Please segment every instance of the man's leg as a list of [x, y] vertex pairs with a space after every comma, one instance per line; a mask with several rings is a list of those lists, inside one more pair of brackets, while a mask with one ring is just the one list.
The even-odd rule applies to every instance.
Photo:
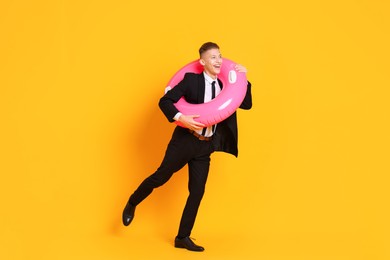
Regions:
[[136, 206], [144, 200], [148, 196], [152, 193], [153, 189], [158, 187], [162, 185], [168, 181], [174, 173], [182, 168], [188, 161], [191, 156], [191, 150], [187, 147], [191, 147], [189, 143], [190, 139], [186, 137], [187, 132], [183, 131], [177, 127], [175, 130], [169, 143], [163, 160], [160, 166], [157, 171], [144, 180], [130, 197], [123, 211], [122, 216], [122, 221], [125, 226], [128, 226], [132, 221], [134, 217]]
[[176, 237], [180, 238], [189, 237], [193, 228], [198, 210], [201, 200], [202, 200], [208, 175], [210, 163], [210, 154], [206, 154], [206, 155], [199, 157], [193, 159], [188, 162], [189, 172], [189, 185], [188, 183], [189, 194], [182, 216], [179, 229], [178, 236]]
[[170, 179], [172, 175], [186, 165], [192, 156], [193, 150], [191, 142], [191, 137], [188, 132], [184, 130], [177, 127], [174, 132], [170, 141], [167, 147], [164, 158], [160, 166], [157, 171], [144, 180], [136, 190], [130, 197], [129, 201], [133, 206], [137, 206], [141, 202], [149, 195], [152, 193], [153, 189], [158, 187], [166, 183]]

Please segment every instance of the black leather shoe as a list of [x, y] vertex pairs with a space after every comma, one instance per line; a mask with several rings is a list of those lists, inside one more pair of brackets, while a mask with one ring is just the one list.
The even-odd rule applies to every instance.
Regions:
[[123, 224], [126, 226], [128, 226], [132, 221], [134, 217], [136, 207], [132, 205], [128, 202], [126, 205], [126, 206], [123, 211], [122, 218]]
[[181, 239], [176, 237], [175, 240], [175, 247], [178, 248], [184, 248], [191, 251], [195, 251], [200, 252], [204, 251], [204, 248], [195, 244], [190, 238], [191, 237], [186, 237]]

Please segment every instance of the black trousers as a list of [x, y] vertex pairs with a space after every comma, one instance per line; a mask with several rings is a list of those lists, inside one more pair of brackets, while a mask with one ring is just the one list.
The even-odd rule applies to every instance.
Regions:
[[135, 206], [143, 201], [146, 197], [152, 193], [153, 189], [162, 185], [168, 181], [173, 174], [188, 164], [189, 176], [189, 180], [188, 184], [189, 194], [182, 216], [177, 237], [185, 237], [190, 235], [194, 225], [199, 206], [203, 196], [208, 175], [210, 163], [210, 155], [213, 151], [212, 141], [201, 141], [191, 134], [187, 129], [177, 126], [174, 131], [171, 139], [168, 145], [163, 161], [157, 171], [144, 180], [131, 196], [128, 202]]

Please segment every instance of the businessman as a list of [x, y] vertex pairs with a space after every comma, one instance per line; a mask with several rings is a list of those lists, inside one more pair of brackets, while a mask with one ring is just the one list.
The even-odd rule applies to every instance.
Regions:
[[[167, 182], [173, 174], [188, 164], [189, 181], [188, 185], [189, 193], [182, 215], [177, 236], [175, 237], [174, 244], [175, 248], [184, 248], [191, 251], [204, 251], [203, 247], [195, 244], [190, 237], [204, 192], [209, 170], [211, 153], [215, 151], [223, 151], [238, 157], [238, 140], [237, 117], [236, 113], [219, 123], [208, 127], [196, 121], [197, 115], [189, 115], [183, 114], [173, 105], [183, 96], [188, 103], [199, 104], [210, 101], [218, 95], [223, 87], [222, 83], [218, 78], [223, 62], [219, 47], [216, 43], [208, 42], [202, 45], [199, 50], [199, 62], [204, 68], [202, 73], [186, 73], [184, 79], [162, 97], [159, 102], [159, 107], [170, 122], [178, 121], [185, 127], [177, 126], [167, 147], [165, 155], [159, 168], [151, 175], [143, 181], [130, 197], [123, 211], [122, 218], [123, 223], [126, 227], [131, 223], [134, 217], [136, 207], [156, 188]], [[248, 109], [252, 107], [251, 85], [248, 81], [246, 95], [239, 108]], [[247, 73], [246, 67], [237, 64], [235, 68], [238, 72]]]

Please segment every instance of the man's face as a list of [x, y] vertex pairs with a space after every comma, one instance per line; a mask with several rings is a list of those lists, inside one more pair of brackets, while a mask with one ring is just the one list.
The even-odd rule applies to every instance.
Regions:
[[222, 57], [220, 52], [219, 49], [210, 49], [202, 54], [200, 61], [200, 62], [204, 67], [204, 71], [211, 77], [215, 79], [220, 72], [221, 70], [222, 61]]

